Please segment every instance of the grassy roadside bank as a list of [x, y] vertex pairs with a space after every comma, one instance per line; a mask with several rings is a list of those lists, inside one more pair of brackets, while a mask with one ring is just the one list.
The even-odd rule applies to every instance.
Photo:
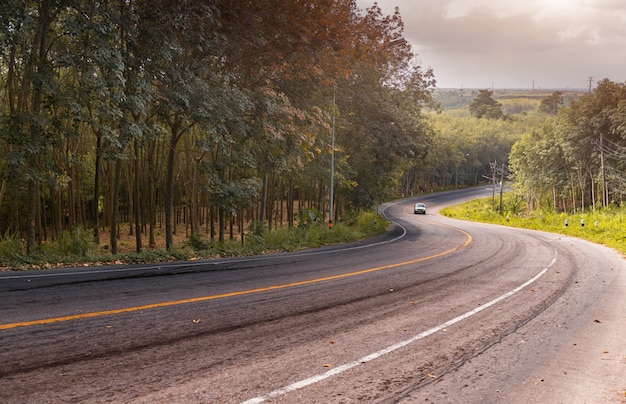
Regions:
[[173, 252], [162, 249], [147, 250], [138, 253], [110, 254], [94, 243], [92, 232], [82, 229], [64, 233], [54, 242], [41, 245], [33, 252], [27, 255], [24, 251], [23, 241], [18, 237], [8, 235], [0, 236], [0, 271], [54, 268], [52, 267], [86, 266], [150, 263], [211, 258], [243, 256], [292, 251], [360, 240], [377, 236], [385, 232], [389, 224], [383, 217], [379, 217], [375, 212], [362, 212], [333, 225], [332, 229], [320, 220], [313, 220], [292, 228], [265, 229], [258, 225], [247, 232], [244, 243], [239, 239], [228, 239], [223, 242], [212, 241], [202, 236], [189, 238], [177, 244]]
[[514, 206], [512, 196], [505, 196], [504, 214], [501, 214], [492, 208], [492, 199], [488, 198], [475, 200], [456, 206], [443, 209], [440, 213], [447, 217], [466, 220], [503, 225], [521, 228], [539, 230], [585, 239], [596, 243], [605, 245], [626, 254], [626, 221], [625, 217], [626, 209], [615, 207], [604, 208], [595, 212], [571, 214], [537, 211], [527, 214], [516, 213], [524, 211], [518, 207], [507, 211], [507, 207]]

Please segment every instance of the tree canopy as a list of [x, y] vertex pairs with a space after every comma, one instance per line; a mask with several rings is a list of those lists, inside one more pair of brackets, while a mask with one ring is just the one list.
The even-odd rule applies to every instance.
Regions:
[[583, 96], [566, 107], [561, 108], [555, 121], [542, 130], [528, 134], [514, 145], [511, 155], [511, 168], [514, 174], [517, 191], [526, 195], [531, 207], [544, 205], [556, 210], [575, 211], [622, 203], [626, 190], [626, 127], [624, 123], [626, 99], [626, 83], [617, 83], [605, 79], [599, 82], [595, 90]]
[[502, 104], [493, 99], [493, 91], [487, 90], [479, 90], [479, 94], [472, 101], [469, 106], [469, 110], [471, 115], [478, 118], [499, 119], [503, 118], [504, 114], [502, 110]]
[[541, 112], [551, 114], [557, 114], [558, 110], [564, 104], [563, 99], [563, 93], [560, 91], [556, 91], [550, 95], [542, 100], [538, 110]]
[[83, 0], [37, 1], [7, 0], [0, 5], [0, 95], [0, 232], [24, 237], [28, 251], [77, 227], [92, 228], [96, 239], [108, 230], [110, 251], [116, 253], [120, 222], [129, 223], [139, 252], [146, 236], [150, 249], [156, 246], [155, 234], [163, 226], [167, 248], [172, 249], [176, 232], [199, 236], [202, 226], [208, 235], [222, 239], [237, 226], [240, 233], [256, 220], [271, 228], [285, 220], [292, 225], [295, 210], [303, 208], [328, 211], [332, 122], [335, 117], [337, 170], [336, 212], [362, 208], [397, 192], [406, 167], [426, 154], [433, 133], [421, 109], [432, 101], [433, 71], [420, 67], [410, 45], [402, 38], [403, 22], [399, 12], [385, 16], [377, 5], [361, 11], [354, 0], [291, 1], [285, 0], [115, 1], [97, 2]]

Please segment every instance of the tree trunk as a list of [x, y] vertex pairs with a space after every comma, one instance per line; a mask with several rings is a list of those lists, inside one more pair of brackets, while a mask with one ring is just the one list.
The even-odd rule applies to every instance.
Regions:
[[287, 214], [288, 226], [290, 229], [293, 228], [294, 224], [294, 183], [292, 179], [290, 179], [289, 182], [288, 198], [287, 207]]
[[[29, 176], [28, 183], [27, 234], [27, 241], [26, 245], [27, 253], [30, 253], [36, 242], [37, 232], [37, 209], [39, 194], [39, 161], [40, 155], [37, 153], [31, 153], [29, 157], [29, 164], [32, 175]], [[41, 0], [39, 10], [39, 30], [38, 34], [35, 38], [33, 49], [36, 55], [35, 65], [34, 68], [39, 74], [43, 74], [41, 70], [45, 64], [49, 34], [48, 30], [52, 19], [51, 0]], [[33, 84], [33, 94], [31, 110], [33, 116], [37, 116], [41, 112], [42, 102], [42, 87], [41, 83]], [[38, 125], [31, 125], [30, 137], [31, 145], [45, 147], [45, 145], [40, 145], [40, 135]]]
[[265, 222], [267, 207], [268, 182], [268, 172], [266, 171], [264, 175], [263, 183], [262, 196], [261, 204], [260, 209], [260, 219], [259, 219], [263, 227], [265, 226]]
[[97, 245], [100, 242], [99, 237], [99, 207], [100, 185], [100, 172], [101, 150], [102, 134], [96, 133], [95, 167], [94, 170], [94, 183], [93, 206], [93, 231], [94, 241]]
[[113, 188], [111, 193], [112, 197], [111, 210], [110, 242], [111, 248], [111, 253], [115, 255], [118, 253], [117, 238], [118, 233], [119, 211], [119, 188], [121, 173], [121, 169], [122, 161], [119, 157], [115, 162], [115, 168], [113, 184]]
[[2, 179], [2, 181], [0, 185], [0, 210], [1, 210], [4, 197], [6, 189], [6, 183], [5, 179]]
[[219, 232], [219, 242], [223, 243], [225, 240], [225, 226], [224, 209], [221, 205], [218, 209]]
[[140, 155], [138, 143], [136, 139], [134, 142], [134, 150], [135, 154], [134, 165], [134, 209], [136, 250], [137, 253], [141, 252], [143, 248], [142, 243], [141, 224], [140, 185]]
[[156, 214], [157, 210], [156, 205], [156, 188], [155, 183], [156, 169], [154, 159], [155, 161], [156, 148], [154, 142], [152, 142], [149, 147], [147, 162], [148, 166], [148, 209], [149, 219], [148, 217], [149, 227], [148, 231], [149, 233], [149, 248], [153, 250], [156, 246], [155, 236], [156, 218]]
[[174, 238], [173, 240], [174, 230], [173, 222], [174, 216], [174, 174], [177, 143], [182, 134], [178, 130], [178, 125], [172, 125], [170, 143], [168, 154], [166, 171], [166, 188], [165, 192], [166, 196], [165, 201], [166, 241], [166, 249], [169, 251], [173, 250], [174, 246]]

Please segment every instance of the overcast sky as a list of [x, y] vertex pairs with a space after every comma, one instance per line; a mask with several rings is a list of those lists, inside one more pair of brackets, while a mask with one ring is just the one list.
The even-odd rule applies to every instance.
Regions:
[[[392, 14], [398, 5], [405, 27], [404, 37], [410, 41], [424, 66], [433, 68], [439, 88], [534, 88], [540, 89], [567, 88], [588, 88], [590, 76], [594, 82], [606, 78], [616, 82], [626, 82], [626, 0], [377, 0], [384, 14]], [[371, 7], [375, 0], [356, 0], [360, 9]]]

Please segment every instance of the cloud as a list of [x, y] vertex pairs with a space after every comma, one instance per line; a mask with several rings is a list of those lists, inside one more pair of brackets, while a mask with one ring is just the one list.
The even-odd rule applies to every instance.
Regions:
[[[622, 0], [527, 0], [523, 2], [511, 0], [377, 0], [386, 15], [392, 13], [395, 6], [399, 6], [405, 26], [405, 36], [414, 46], [424, 65], [432, 66], [440, 86], [473, 86], [484, 87], [494, 82], [496, 86], [530, 87], [535, 79], [544, 87], [584, 87], [589, 75], [621, 82], [626, 76], [626, 14], [626, 3]], [[372, 4], [365, 0], [358, 0], [359, 6], [366, 7]]]

